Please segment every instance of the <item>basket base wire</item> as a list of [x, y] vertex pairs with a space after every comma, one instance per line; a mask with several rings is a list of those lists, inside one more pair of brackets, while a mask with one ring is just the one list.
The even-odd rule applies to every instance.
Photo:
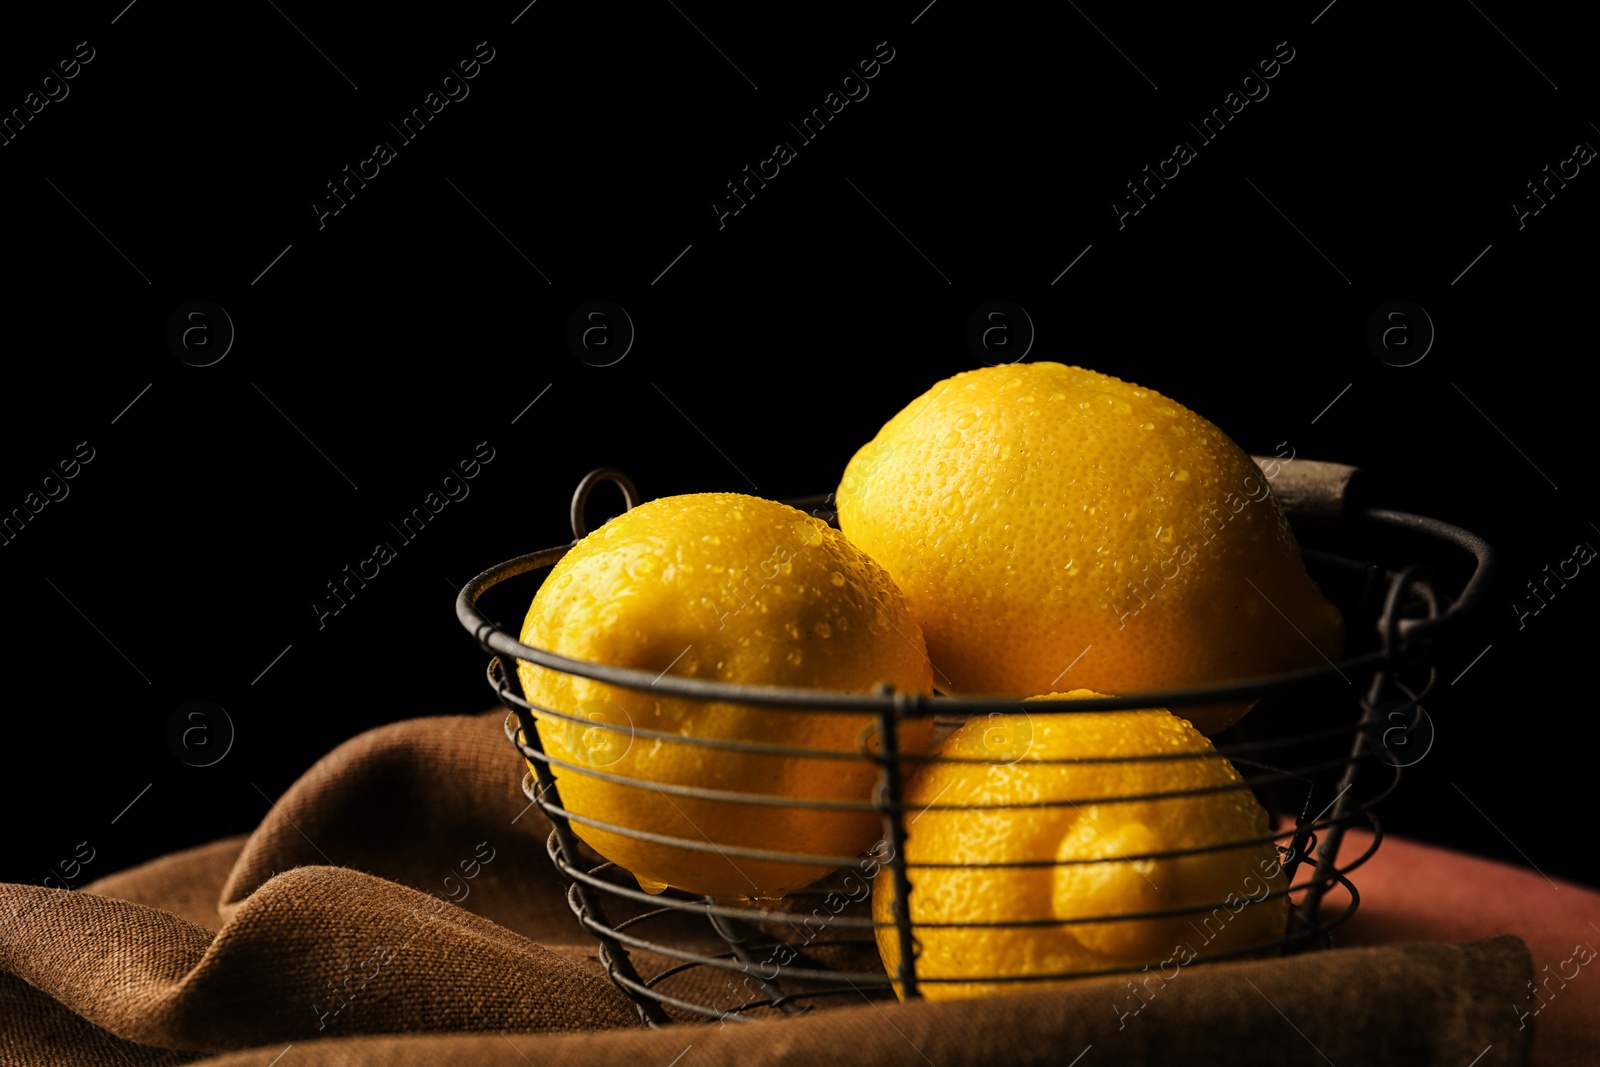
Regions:
[[[710, 966], [733, 973], [752, 974], [751, 967], [760, 965], [745, 962], [732, 950], [715, 954], [672, 946], [624, 931], [629, 927], [664, 916], [726, 912], [726, 907], [711, 908], [703, 903], [704, 898], [661, 894], [671, 902], [669, 906], [633, 917], [615, 926], [606, 926], [596, 932], [609, 935], [623, 946], [635, 948], [682, 962], [667, 970], [675, 972], [694, 966]], [[863, 985], [888, 986], [889, 978], [881, 973], [839, 971], [835, 968], [808, 967], [792, 962], [774, 965], [775, 969], [798, 981], [834, 981], [845, 979]], [[578, 882], [594, 886], [607, 884], [591, 871], [586, 873], [566, 862], [552, 833], [547, 846], [558, 871]], [[583, 912], [581, 903], [569, 889], [569, 903], [586, 929], [594, 929], [602, 921]], [[869, 937], [808, 942], [813, 948], [828, 945], [876, 945]], [[665, 971], [645, 981], [648, 986], [670, 975]], [[774, 947], [788, 943], [775, 941], [752, 947]], [[794, 950], [796, 960], [805, 959], [800, 950]], [[624, 899], [634, 894], [623, 891]]]
[[[761, 991], [768, 996], [770, 1004], [777, 1007], [787, 1015], [801, 1015], [811, 1010], [810, 1006], [797, 1004], [784, 990], [759, 972], [759, 960], [750, 948], [751, 935], [758, 932], [740, 921], [710, 913], [708, 917], [713, 928], [727, 942], [734, 957], [749, 968], [756, 968], [754, 976]], [[714, 898], [706, 897], [708, 903], [715, 903]]]
[[[584, 873], [566, 863], [553, 830], [546, 844], [557, 869], [573, 879], [568, 888], [568, 902], [583, 928], [598, 938], [616, 941], [624, 952], [633, 949], [680, 961], [643, 980], [633, 969], [631, 978], [619, 968], [610, 974], [615, 983], [633, 996], [696, 1018], [755, 1022], [747, 1013], [758, 1008], [772, 1008], [787, 1015], [804, 1014], [814, 1007], [796, 1000], [853, 994], [865, 996], [864, 989], [888, 990], [889, 980], [886, 976], [826, 969], [797, 951], [796, 961], [813, 965], [807, 968], [788, 964], [776, 967], [774, 972], [785, 972], [793, 984], [846, 983], [790, 990], [761, 974], [756, 952], [764, 948], [791, 947], [782, 941], [763, 942], [737, 932], [740, 926], [758, 932], [748, 924], [713, 915], [713, 929], [731, 945], [734, 938], [741, 944], [721, 953], [684, 950], [623, 931], [629, 927], [696, 908], [694, 898], [673, 901], [682, 907], [665, 907], [642, 913], [611, 927], [587, 913], [574, 888], [585, 880], [575, 875], [585, 873], [592, 884], [603, 869], [621, 870], [609, 863]], [[662, 983], [678, 975], [707, 966], [744, 977], [746, 988], [756, 982], [765, 996], [720, 1009], [708, 1007], [661, 990]], [[811, 942], [812, 947], [857, 946], [871, 942], [861, 939], [830, 939]]]
[[[638, 985], [641, 981], [626, 950], [610, 933], [602, 932], [609, 926], [600, 898], [580, 883], [573, 882], [572, 889], [581, 905], [580, 918], [598, 940], [600, 960], [613, 981], [625, 985]], [[578, 856], [578, 841], [570, 825], [564, 818], [546, 812], [552, 823], [552, 838], [565, 857]], [[559, 808], [559, 794], [554, 777], [547, 763], [535, 760], [537, 783], [536, 801], [544, 808], [543, 798], [548, 798]], [[646, 997], [633, 998], [642, 1023], [651, 1027], [670, 1023], [670, 1018], [659, 1004]], [[532, 715], [515, 706], [522, 742], [531, 748], [543, 749]], [[598, 921], [598, 929], [587, 922], [591, 918]]]

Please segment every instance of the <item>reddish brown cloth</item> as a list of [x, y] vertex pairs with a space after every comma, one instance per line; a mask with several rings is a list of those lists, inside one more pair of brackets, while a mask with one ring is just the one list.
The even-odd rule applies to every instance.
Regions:
[[[619, 1063], [970, 1063], [1152, 1063], [1519, 1064], [1527, 1062], [1534, 1025], [1520, 1026], [1514, 1008], [1532, 975], [1527, 948], [1517, 938], [1343, 949], [1287, 959], [1195, 966], [1136, 1001], [1121, 980], [943, 1004], [856, 1001], [795, 1019], [641, 1029], [631, 1004], [605, 976], [544, 852], [549, 825], [517, 788], [521, 769], [495, 714], [414, 720], [373, 731], [333, 751], [280, 798], [253, 834], [176, 854], [73, 891], [0, 884], [0, 1065], [239, 1065]], [[668, 934], [687, 947], [720, 948], [704, 920], [687, 915]], [[687, 995], [714, 999], [726, 978], [696, 970], [675, 987]], [[644, 955], [640, 967], [652, 973], [663, 961]]]

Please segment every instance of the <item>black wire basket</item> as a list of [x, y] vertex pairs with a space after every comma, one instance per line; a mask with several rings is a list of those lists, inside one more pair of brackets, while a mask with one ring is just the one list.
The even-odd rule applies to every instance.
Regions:
[[[573, 546], [564, 544], [511, 559], [476, 575], [459, 593], [457, 617], [489, 655], [488, 682], [508, 708], [505, 732], [529, 767], [522, 790], [551, 821], [547, 852], [568, 885], [567, 901], [584, 929], [594, 936], [605, 972], [633, 1001], [645, 1025], [701, 1020], [738, 1021], [801, 1014], [842, 998], [920, 998], [939, 983], [984, 981], [996, 989], [1148, 972], [1149, 964], [1038, 973], [943, 977], [919, 973], [920, 940], [909, 902], [919, 864], [905, 856], [913, 822], [926, 810], [962, 810], [959, 805], [906, 804], [906, 782], [919, 768], [942, 758], [899, 753], [895, 740], [907, 720], [931, 718], [946, 731], [971, 718], [1018, 712], [1018, 699], [929, 696], [881, 688], [872, 694], [727, 684], [571, 659], [520, 643], [479, 610], [479, 597], [503, 583], [549, 569]], [[1439, 654], [1485, 598], [1494, 555], [1482, 538], [1447, 523], [1402, 512], [1353, 507], [1351, 468], [1300, 460], [1274, 490], [1298, 532], [1308, 570], [1345, 614], [1351, 647], [1341, 662], [1291, 673], [1213, 685], [1025, 705], [1029, 716], [1196, 706], [1243, 699], [1260, 701], [1248, 717], [1212, 741], [1240, 774], [1236, 789], [1249, 789], [1274, 820], [1267, 834], [1185, 849], [1117, 857], [1122, 862], [1273, 843], [1281, 863], [1288, 918], [1281, 935], [1204, 959], [1289, 954], [1331, 945], [1330, 932], [1353, 915], [1360, 898], [1349, 874], [1374, 854], [1384, 833], [1374, 810], [1432, 743], [1431, 722], [1421, 703], [1433, 691]], [[864, 856], [818, 856], [663, 835], [567, 811], [557, 781], [566, 774], [606, 775], [604, 771], [546, 754], [539, 720], [595, 725], [564, 710], [530, 705], [509, 665], [519, 660], [615, 686], [693, 701], [733, 702], [800, 715], [857, 713], [871, 724], [852, 758], [876, 764], [877, 792], [856, 807], [882, 816], [883, 840]], [[838, 867], [834, 874], [776, 900], [720, 901], [671, 889], [648, 894], [629, 872], [597, 856], [578, 840], [575, 824], [687, 850], [755, 860]], [[1113, 923], [1214, 914], [1230, 902], [1220, 900], [1169, 908], [1059, 919], [953, 924], [1025, 927], [1061, 923]], [[585, 507], [595, 486], [613, 483], [630, 509], [641, 501], [631, 481], [617, 471], [596, 470], [581, 480], [571, 503], [574, 544], [586, 534]], [[762, 806], [807, 806], [807, 800], [680, 785], [653, 785], [670, 795]], [[673, 734], [655, 740], [814, 758], [818, 750]], [[875, 874], [893, 883], [892, 921], [874, 921], [868, 888]], [[1345, 830], [1369, 828], [1372, 840], [1356, 858], [1339, 857]], [[888, 973], [877, 952], [880, 932], [899, 949], [895, 973]], [[789, 502], [831, 522], [831, 496]], [[1188, 794], [1173, 790], [1110, 799], [1155, 800]], [[520, 602], [524, 611], [538, 583], [528, 582]], [[651, 739], [653, 732], [629, 726], [630, 735]], [[1064, 796], [1037, 808], [1076, 804]], [[1325, 904], [1336, 886], [1348, 897]]]

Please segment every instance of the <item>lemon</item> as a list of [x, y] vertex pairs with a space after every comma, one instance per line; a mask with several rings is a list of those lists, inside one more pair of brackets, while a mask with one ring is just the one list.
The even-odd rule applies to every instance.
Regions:
[[[1234, 769], [1189, 722], [1163, 709], [1141, 711], [1001, 714], [971, 719], [932, 750], [932, 755], [966, 762], [930, 763], [908, 783], [904, 800], [914, 814], [905, 849], [920, 990], [927, 999], [948, 999], [1038, 988], [1048, 975], [1145, 968], [1168, 981], [1192, 960], [1243, 950], [1273, 951], [1287, 930], [1286, 878], [1271, 840], [1185, 855], [1161, 855], [1266, 837], [1269, 819]], [[897, 973], [901, 953], [893, 917], [893, 872], [885, 866], [874, 879], [873, 908], [880, 954], [891, 977]], [[1113, 917], [1168, 909], [1191, 909], [1165, 917], [1117, 920]], [[1161, 799], [1122, 799], [1209, 789], [1214, 791]], [[1055, 698], [1096, 696], [1084, 689]], [[1032, 926], [985, 925], [1043, 920]]]
[[[524, 643], [574, 658], [709, 681], [868, 692], [879, 683], [930, 693], [931, 673], [920, 628], [885, 570], [826, 524], [788, 505], [739, 494], [710, 493], [660, 498], [619, 515], [580, 541], [552, 568], [535, 597], [520, 633]], [[723, 898], [779, 897], [824, 875], [835, 865], [743, 857], [732, 849], [763, 849], [819, 856], [853, 856], [879, 838], [882, 820], [876, 813], [825, 809], [827, 802], [870, 800], [878, 766], [859, 753], [871, 715], [785, 710], [632, 691], [519, 662], [519, 678], [530, 703], [569, 716], [537, 715], [544, 749], [554, 760], [558, 790], [579, 837], [655, 892], [670, 886]], [[807, 802], [794, 807], [682, 795], [662, 786], [689, 786]], [[694, 744], [691, 739], [715, 739], [797, 747], [846, 757], [738, 751]], [[926, 721], [906, 724], [898, 743], [908, 751], [925, 751], [931, 727]], [[644, 840], [584, 820], [692, 841], [701, 849]]]
[[[1086, 687], [1112, 693], [1225, 681], [1319, 665], [1343, 650], [1343, 619], [1307, 575], [1294, 537], [1261, 469], [1214, 424], [1160, 394], [1094, 371], [1052, 362], [983, 368], [943, 380], [897, 414], [850, 460], [837, 493], [840, 526], [849, 538], [890, 571], [922, 623], [939, 688], [952, 693], [1029, 694]], [[1212, 734], [1249, 710], [1249, 702], [1190, 710], [1197, 727]]]

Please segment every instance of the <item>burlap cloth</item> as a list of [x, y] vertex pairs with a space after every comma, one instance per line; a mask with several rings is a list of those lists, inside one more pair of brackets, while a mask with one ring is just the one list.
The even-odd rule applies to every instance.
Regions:
[[[1550, 1021], [1517, 1014], [1534, 973], [1525, 941], [1480, 926], [1456, 931], [1418, 917], [1438, 909], [1368, 901], [1381, 940], [1458, 939], [1465, 943], [1400, 943], [1320, 952], [1294, 958], [1189, 967], [1140, 1009], [1120, 980], [941, 1004], [837, 999], [838, 1007], [754, 1024], [689, 1023], [650, 1031], [639, 1026], [633, 1006], [605, 976], [544, 852], [549, 825], [519, 792], [519, 764], [494, 713], [406, 721], [359, 736], [326, 756], [277, 801], [253, 834], [177, 853], [74, 890], [0, 884], [0, 1063], [8, 1065], [331, 1065], [724, 1064], [784, 1063], [1025, 1064], [1431, 1064], [1484, 1067], [1528, 1062], [1532, 1034]], [[719, 949], [703, 919], [687, 916], [672, 936]], [[1582, 1043], [1542, 1042], [1538, 1062], [1574, 1062]], [[714, 996], [724, 976], [689, 974], [676, 989]], [[1593, 1023], [1582, 989], [1567, 993], [1566, 1022]], [[1564, 906], [1593, 909], [1600, 895], [1569, 885]]]

